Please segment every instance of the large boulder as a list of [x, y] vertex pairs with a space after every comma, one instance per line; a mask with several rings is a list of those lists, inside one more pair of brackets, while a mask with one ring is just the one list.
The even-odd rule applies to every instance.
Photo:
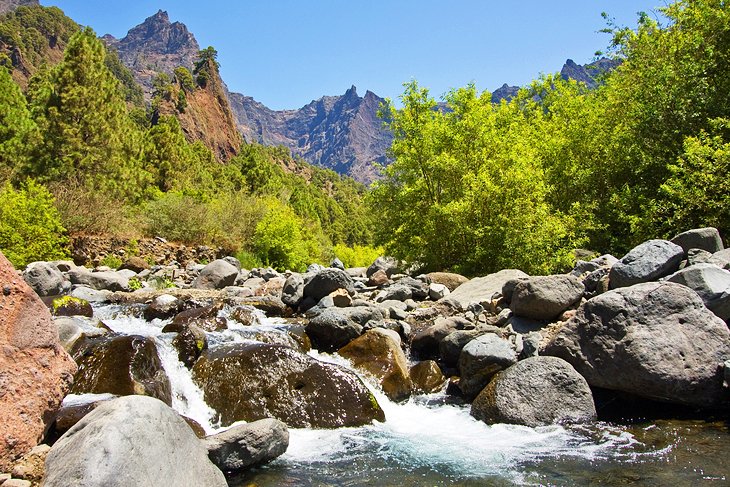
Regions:
[[321, 362], [285, 346], [256, 343], [241, 344], [226, 344], [205, 352], [196, 363], [193, 369], [193, 378], [203, 391], [206, 402], [218, 412], [222, 425], [229, 425], [236, 421], [253, 421], [269, 417], [277, 418], [291, 427], [331, 428], [363, 425], [375, 420], [384, 421], [384, 413], [369, 390], [355, 374], [341, 367]]
[[400, 338], [396, 331], [374, 328], [339, 350], [339, 354], [352, 362], [354, 366], [365, 371], [376, 378], [386, 396], [394, 401], [402, 401], [409, 398], [412, 390], [412, 384], [410, 379], [407, 359], [400, 346]]
[[607, 292], [584, 303], [546, 348], [544, 354], [560, 357], [569, 362], [592, 386], [621, 391], [650, 399], [693, 406], [711, 407], [720, 405], [724, 397], [722, 364], [730, 355], [730, 332], [726, 324], [706, 308], [696, 292], [680, 284], [664, 282], [640, 284]]
[[162, 331], [166, 333], [169, 332], [177, 332], [182, 331], [186, 326], [194, 325], [205, 331], [211, 332], [220, 331], [227, 329], [227, 318], [218, 315], [224, 306], [223, 303], [215, 303], [210, 305], [197, 307], [185, 310], [180, 312], [173, 318], [172, 322], [165, 325]]
[[580, 279], [571, 275], [549, 275], [532, 277], [518, 281], [514, 287], [510, 307], [515, 315], [536, 320], [548, 320], [556, 318], [570, 307], [579, 302], [583, 295], [585, 288]]
[[382, 271], [389, 277], [397, 272], [398, 265], [396, 260], [390, 257], [384, 257], [380, 256], [368, 268], [366, 271], [366, 276], [369, 278], [379, 271]]
[[572, 423], [593, 421], [596, 417], [596, 411], [591, 391], [585, 379], [569, 364], [563, 360], [555, 357], [532, 357], [519, 362], [496, 375], [474, 401], [471, 408], [471, 415], [489, 424], [500, 423], [518, 424], [531, 427], [535, 427], [567, 422]]
[[489, 303], [495, 293], [501, 293], [503, 286], [510, 280], [529, 277], [529, 276], [520, 270], [510, 269], [506, 269], [486, 276], [472, 279], [466, 283], [462, 284], [444, 299], [455, 303], [463, 309], [467, 309], [471, 305], [476, 304]]
[[234, 284], [239, 271], [235, 266], [223, 259], [219, 259], [210, 263], [204, 267], [197, 278], [192, 282], [192, 287], [196, 289], [221, 289]]
[[713, 227], [707, 227], [705, 228], [692, 229], [679, 234], [672, 238], [671, 242], [676, 244], [683, 248], [685, 256], [690, 249], [699, 249], [714, 253], [724, 249], [723, 243], [718, 230]]
[[289, 434], [287, 426], [277, 419], [268, 418], [249, 423], [236, 425], [220, 433], [206, 437], [204, 441], [210, 460], [219, 468], [226, 473], [239, 473], [251, 467], [261, 465], [269, 462], [286, 452], [289, 442]]
[[441, 390], [446, 380], [437, 363], [432, 360], [420, 361], [412, 367], [409, 372], [413, 387], [414, 392], [428, 394], [437, 392]]
[[321, 351], [329, 352], [333, 352], [343, 347], [362, 334], [363, 326], [352, 319], [339, 309], [327, 309], [310, 320], [306, 327], [306, 332], [315, 348]]
[[295, 308], [297, 307], [303, 298], [304, 294], [304, 277], [300, 274], [293, 274], [287, 278], [283, 286], [281, 300], [288, 306]]
[[709, 259], [709, 263], [714, 264], [723, 269], [730, 270], [730, 249], [725, 249], [714, 253]]
[[141, 396], [127, 396], [103, 403], [82, 419], [61, 437], [52, 447], [46, 460], [46, 470], [45, 487], [119, 487], [166, 484], [171, 486], [182, 485], [218, 486], [223, 487], [227, 485], [223, 473], [209, 460], [206, 448], [185, 421], [172, 409], [157, 399]]
[[72, 354], [79, 367], [74, 379], [72, 392], [77, 394], [90, 393], [109, 393], [122, 396], [135, 394], [152, 396], [168, 404], [172, 403], [171, 385], [164, 371], [153, 339], [134, 335], [126, 336], [112, 336], [86, 337], [76, 342]]
[[610, 270], [609, 277], [611, 289], [631, 286], [635, 284], [652, 281], [668, 275], [676, 271], [684, 256], [684, 250], [678, 245], [665, 240], [650, 240], [638, 245], [617, 262]]
[[0, 253], [0, 373], [0, 472], [9, 470], [11, 463], [32, 449], [41, 440], [50, 420], [68, 391], [77, 366], [60, 344], [57, 329], [47, 308], [38, 296], [16, 272], [11, 263]]
[[345, 271], [333, 268], [328, 268], [322, 270], [313, 276], [304, 287], [304, 298], [311, 298], [317, 302], [326, 296], [339, 289], [344, 289], [351, 295], [355, 294], [354, 280]]
[[433, 272], [426, 275], [430, 283], [444, 285], [452, 292], [461, 285], [469, 281], [469, 279], [459, 274], [444, 272]]
[[727, 322], [730, 320], [730, 272], [720, 268], [713, 264], [705, 263], [703, 264], [696, 264], [681, 270], [667, 278], [668, 281], [678, 283], [686, 286], [694, 290], [702, 299], [707, 308], [714, 312], [716, 315]]
[[115, 292], [126, 292], [131, 291], [129, 284], [129, 277], [122, 272], [109, 271], [97, 272], [92, 272], [85, 268], [81, 267], [77, 267], [68, 272], [69, 279], [74, 284], [87, 286], [95, 290], [103, 290]]
[[476, 397], [489, 382], [496, 373], [509, 367], [517, 362], [517, 355], [510, 342], [501, 338], [495, 334], [490, 333], [481, 336], [467, 343], [461, 352], [458, 365], [461, 375], [459, 386], [464, 396], [470, 399]]
[[61, 294], [64, 290], [64, 276], [55, 266], [48, 262], [34, 262], [29, 264], [23, 272], [23, 278], [28, 285], [40, 296], [52, 296]]

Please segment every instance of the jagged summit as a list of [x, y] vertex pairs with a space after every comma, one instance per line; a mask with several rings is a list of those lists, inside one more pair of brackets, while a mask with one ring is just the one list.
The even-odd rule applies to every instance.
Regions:
[[620, 64], [620, 61], [606, 58], [602, 58], [592, 63], [584, 65], [579, 65], [571, 59], [567, 59], [560, 73], [561, 77], [566, 80], [571, 79], [584, 83], [591, 89], [596, 88], [600, 81], [600, 77], [604, 74], [613, 70]]

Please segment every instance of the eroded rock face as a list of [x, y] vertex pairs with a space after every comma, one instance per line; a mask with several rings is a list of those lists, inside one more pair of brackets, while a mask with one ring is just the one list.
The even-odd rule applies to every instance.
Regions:
[[679, 265], [684, 256], [684, 250], [677, 244], [664, 240], [649, 240], [639, 245], [633, 249], [612, 266], [609, 275], [611, 289], [630, 286], [641, 283], [655, 280], [668, 275], [678, 270]]
[[730, 355], [730, 332], [726, 324], [705, 307], [698, 294], [681, 284], [652, 282], [640, 284], [607, 292], [584, 303], [546, 348], [545, 354], [559, 357], [569, 362], [592, 386], [627, 392], [642, 397], [672, 403], [704, 407], [713, 407], [721, 405], [725, 396], [722, 364]]
[[253, 421], [269, 417], [277, 418], [291, 427], [331, 428], [363, 425], [375, 420], [384, 421], [384, 414], [374, 397], [355, 374], [335, 365], [323, 363], [285, 346], [256, 343], [224, 345], [204, 353], [193, 368], [193, 379], [203, 390], [206, 402], [218, 412], [224, 426], [240, 420]]
[[569, 364], [563, 360], [555, 357], [533, 357], [521, 361], [496, 375], [472, 404], [471, 415], [489, 424], [500, 423], [518, 424], [534, 427], [567, 422], [571, 423], [593, 421], [596, 417], [596, 411], [591, 391], [585, 379]]
[[40, 441], [54, 414], [71, 385], [76, 365], [60, 344], [57, 330], [48, 310], [36, 294], [16, 272], [11, 263], [0, 252], [0, 365], [0, 471], [7, 469], [13, 461], [32, 449]]
[[53, 445], [46, 461], [45, 487], [82, 487], [94, 486], [117, 487], [137, 485], [193, 485], [217, 487], [225, 487], [227, 483], [221, 471], [209, 460], [206, 449], [182, 417], [169, 407], [157, 399], [143, 396], [127, 396], [103, 403], [80, 420]]

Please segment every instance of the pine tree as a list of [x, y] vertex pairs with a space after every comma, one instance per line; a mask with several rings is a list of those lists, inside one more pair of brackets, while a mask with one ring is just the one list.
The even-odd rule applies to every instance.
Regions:
[[7, 181], [22, 170], [28, 163], [31, 157], [31, 151], [39, 141], [39, 136], [37, 127], [30, 116], [26, 100], [17, 84], [15, 84], [6, 68], [0, 66], [0, 181]]

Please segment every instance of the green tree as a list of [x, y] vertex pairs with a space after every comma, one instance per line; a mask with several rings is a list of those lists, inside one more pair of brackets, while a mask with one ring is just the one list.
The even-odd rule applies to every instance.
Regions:
[[193, 75], [194, 73], [196, 76], [196, 81], [199, 86], [205, 88], [210, 80], [217, 74], [219, 66], [217, 60], [218, 52], [211, 46], [210, 46], [198, 52], [198, 58], [195, 64]]
[[39, 134], [36, 126], [30, 116], [26, 100], [19, 88], [13, 81], [7, 69], [0, 67], [0, 181], [6, 181], [12, 178], [30, 163], [32, 156], [32, 151], [39, 142]]

